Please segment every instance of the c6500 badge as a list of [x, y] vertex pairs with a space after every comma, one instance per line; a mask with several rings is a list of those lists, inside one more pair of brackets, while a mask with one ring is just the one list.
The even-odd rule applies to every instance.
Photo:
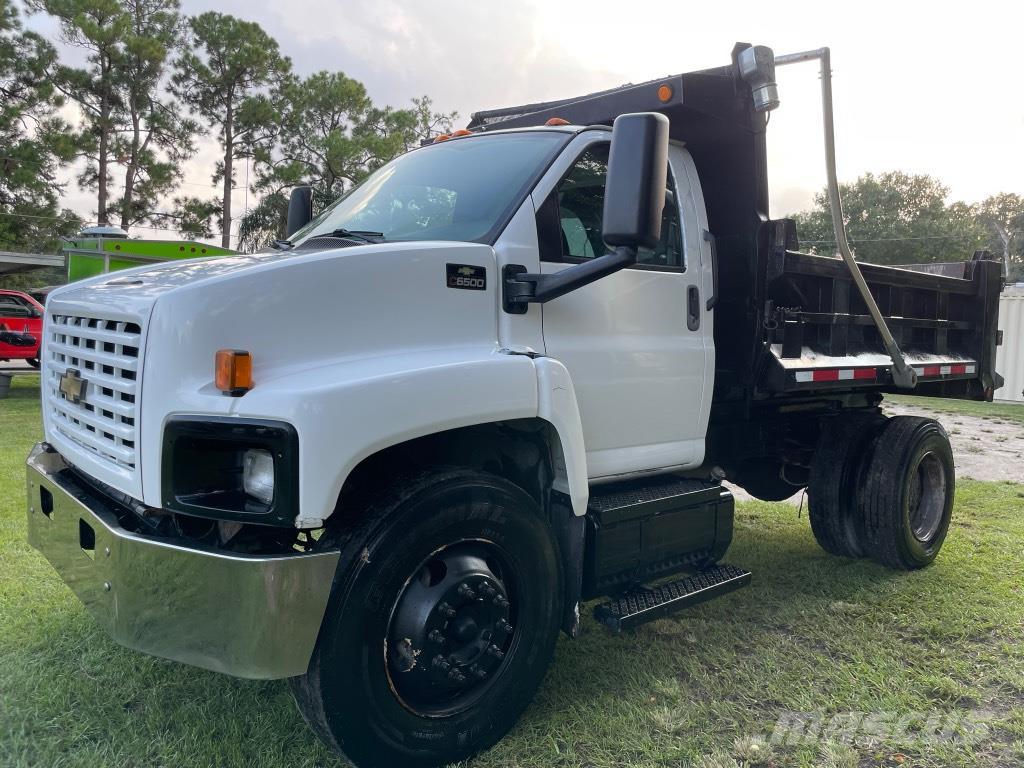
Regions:
[[472, 265], [448, 263], [446, 267], [446, 283], [449, 288], [472, 290], [486, 290], [486, 271], [484, 267]]

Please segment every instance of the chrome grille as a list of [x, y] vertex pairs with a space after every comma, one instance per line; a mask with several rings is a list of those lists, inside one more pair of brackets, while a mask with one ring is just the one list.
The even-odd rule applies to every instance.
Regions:
[[[139, 384], [141, 327], [135, 322], [51, 313], [47, 326], [46, 399], [54, 429], [84, 449], [120, 467], [132, 470], [136, 468], [136, 439], [138, 416], [137, 389]], [[88, 382], [84, 397], [78, 404], [67, 398], [60, 391], [60, 378], [68, 369], [74, 369]]]

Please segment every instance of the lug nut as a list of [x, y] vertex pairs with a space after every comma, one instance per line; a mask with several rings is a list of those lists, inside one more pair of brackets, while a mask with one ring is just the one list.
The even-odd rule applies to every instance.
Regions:
[[457, 669], [451, 669], [448, 674], [448, 678], [452, 681], [456, 683], [461, 683], [465, 682], [465, 676]]
[[487, 653], [493, 656], [499, 660], [503, 659], [505, 653], [496, 645], [492, 644], [487, 648]]
[[476, 665], [473, 665], [469, 670], [479, 679], [483, 679], [487, 677], [487, 672], [483, 669]]
[[441, 655], [436, 655], [432, 661], [433, 666], [441, 670], [442, 671], [447, 672], [451, 667], [451, 665], [445, 657]]
[[428, 637], [429, 641], [443, 645], [445, 642], [445, 638], [441, 632], [436, 629], [434, 629], [429, 632]]
[[476, 600], [476, 594], [473, 590], [468, 583], [462, 583], [458, 589], [458, 594], [464, 598], [468, 600]]
[[512, 627], [509, 622], [504, 619], [500, 619], [496, 624], [497, 628], [501, 631], [508, 633], [512, 633]]
[[503, 595], [499, 595], [494, 598], [493, 603], [498, 607], [503, 609], [509, 607], [509, 602]]
[[455, 609], [445, 602], [442, 602], [438, 607], [438, 611], [447, 618], [453, 618], [456, 614]]

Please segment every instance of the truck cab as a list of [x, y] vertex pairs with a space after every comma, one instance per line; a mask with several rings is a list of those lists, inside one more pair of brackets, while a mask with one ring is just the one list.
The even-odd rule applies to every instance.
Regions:
[[[952, 509], [953, 465], [946, 432], [932, 420], [884, 417], [878, 407], [885, 393], [900, 390], [899, 366], [914, 366], [918, 393], [991, 399], [1000, 274], [986, 255], [933, 272], [849, 265], [838, 259], [800, 253], [793, 223], [767, 218], [763, 99], [745, 58], [752, 46], [737, 46], [731, 65], [559, 102], [478, 113], [468, 128], [400, 156], [312, 219], [302, 192], [295, 197], [288, 238], [260, 253], [148, 266], [74, 283], [51, 293], [46, 307], [41, 382], [45, 436], [28, 461], [29, 537], [116, 640], [138, 650], [243, 677], [289, 679], [303, 715], [322, 739], [360, 765], [435, 765], [463, 758], [497, 741], [523, 711], [544, 675], [559, 630], [576, 635], [585, 601], [603, 596], [594, 616], [614, 632], [748, 585], [752, 574], [722, 561], [733, 535], [733, 498], [721, 481], [727, 478], [765, 499], [808, 489], [813, 532], [827, 551], [905, 569], [926, 567], [941, 549]], [[889, 354], [889, 325], [906, 358]]]

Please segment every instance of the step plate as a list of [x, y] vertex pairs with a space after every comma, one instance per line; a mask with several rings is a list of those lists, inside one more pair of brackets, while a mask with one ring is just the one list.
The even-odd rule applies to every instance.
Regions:
[[751, 580], [751, 572], [734, 566], [723, 564], [707, 569], [688, 577], [649, 588], [644, 586], [633, 590], [619, 598], [597, 606], [594, 611], [595, 618], [601, 623], [616, 631], [633, 628], [641, 624], [664, 616], [675, 611], [701, 603], [748, 585]]

